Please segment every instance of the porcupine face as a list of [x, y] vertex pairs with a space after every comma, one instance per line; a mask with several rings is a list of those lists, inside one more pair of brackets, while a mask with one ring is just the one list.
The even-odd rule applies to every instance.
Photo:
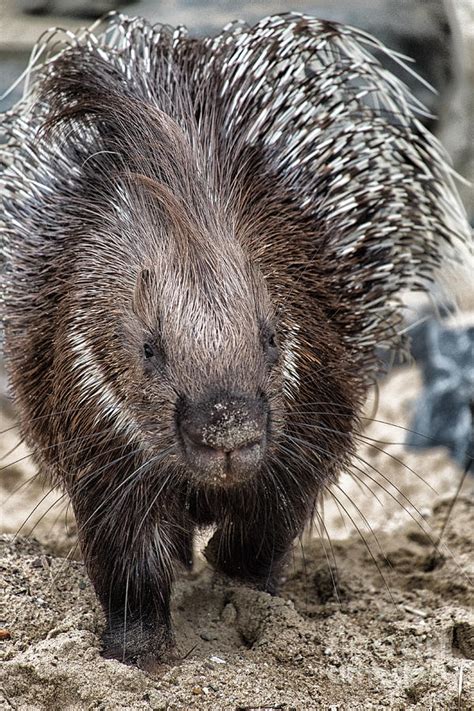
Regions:
[[237, 243], [227, 239], [225, 255], [219, 254], [220, 239], [207, 240], [202, 236], [186, 241], [185, 254], [175, 246], [181, 241], [173, 239], [157, 254], [153, 264], [138, 270], [125, 339], [135, 375], [127, 380], [136, 384], [126, 397], [152, 457], [161, 458], [183, 476], [199, 486], [230, 487], [245, 482], [258, 474], [276, 439], [281, 419], [281, 383], [279, 347], [275, 318], [261, 274], [249, 264]]

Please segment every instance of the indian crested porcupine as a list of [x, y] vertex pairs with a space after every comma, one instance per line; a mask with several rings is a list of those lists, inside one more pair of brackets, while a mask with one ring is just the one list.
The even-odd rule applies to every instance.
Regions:
[[84, 561], [107, 618], [103, 653], [144, 666], [162, 657], [172, 646], [169, 600], [175, 563], [191, 566], [194, 530], [203, 525], [216, 527], [205, 554], [217, 570], [272, 592], [289, 549], [313, 512], [317, 498], [350, 460], [360, 409], [377, 368], [376, 346], [396, 344], [400, 288], [423, 288], [443, 257], [468, 239], [465, 221], [441, 148], [419, 123], [416, 100], [369, 52], [380, 45], [361, 31], [295, 14], [270, 17], [251, 27], [235, 22], [215, 38], [191, 39], [183, 28], [153, 27], [142, 20], [110, 15], [98, 29], [48, 38], [36, 49], [24, 98], [3, 120], [9, 141], [2, 153], [4, 230], [7, 258], [4, 295], [7, 362], [22, 429], [41, 471], [65, 488], [73, 504]]

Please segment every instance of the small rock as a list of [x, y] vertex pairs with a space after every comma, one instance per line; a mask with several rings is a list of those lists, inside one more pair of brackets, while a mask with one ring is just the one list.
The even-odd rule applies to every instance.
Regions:
[[222, 611], [221, 616], [222, 621], [228, 625], [231, 625], [235, 623], [237, 616], [237, 611], [235, 607], [232, 603], [228, 603]]
[[205, 641], [212, 641], [217, 639], [216, 635], [206, 630], [204, 630], [200, 633], [200, 637]]

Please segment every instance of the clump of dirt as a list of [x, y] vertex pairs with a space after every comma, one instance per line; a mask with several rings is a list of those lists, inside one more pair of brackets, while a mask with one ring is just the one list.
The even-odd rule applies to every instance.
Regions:
[[[26, 537], [12, 535], [42, 497], [36, 480], [26, 485], [33, 471], [29, 458], [6, 469], [4, 493], [12, 496], [5, 508], [5, 533], [1, 538], [2, 609], [0, 623], [1, 684], [4, 708], [35, 709], [169, 709], [237, 710], [310, 709], [471, 709], [473, 693], [473, 580], [472, 537], [474, 510], [468, 481], [456, 503], [438, 550], [433, 545], [443, 527], [460, 475], [442, 451], [407, 453], [400, 446], [403, 432], [383, 422], [405, 423], [407, 409], [416, 392], [417, 374], [408, 370], [394, 375], [383, 387], [378, 416], [363, 433], [357, 461], [364, 467], [343, 475], [309, 533], [293, 552], [278, 596], [273, 597], [217, 576], [200, 557], [193, 572], [180, 575], [173, 594], [173, 614], [177, 643], [177, 656], [152, 674], [101, 657], [100, 636], [104, 621], [78, 553], [74, 551], [75, 537], [73, 520], [66, 528], [64, 515], [51, 510], [39, 523], [36, 513], [20, 533], [36, 528]], [[54, 491], [38, 511], [43, 514], [55, 499]]]

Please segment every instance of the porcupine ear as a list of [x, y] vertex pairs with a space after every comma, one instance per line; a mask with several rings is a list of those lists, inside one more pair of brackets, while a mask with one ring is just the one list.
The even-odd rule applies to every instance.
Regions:
[[141, 269], [137, 276], [132, 299], [132, 309], [134, 313], [144, 324], [149, 325], [152, 320], [152, 315], [157, 311], [157, 277], [155, 269], [151, 265]]

